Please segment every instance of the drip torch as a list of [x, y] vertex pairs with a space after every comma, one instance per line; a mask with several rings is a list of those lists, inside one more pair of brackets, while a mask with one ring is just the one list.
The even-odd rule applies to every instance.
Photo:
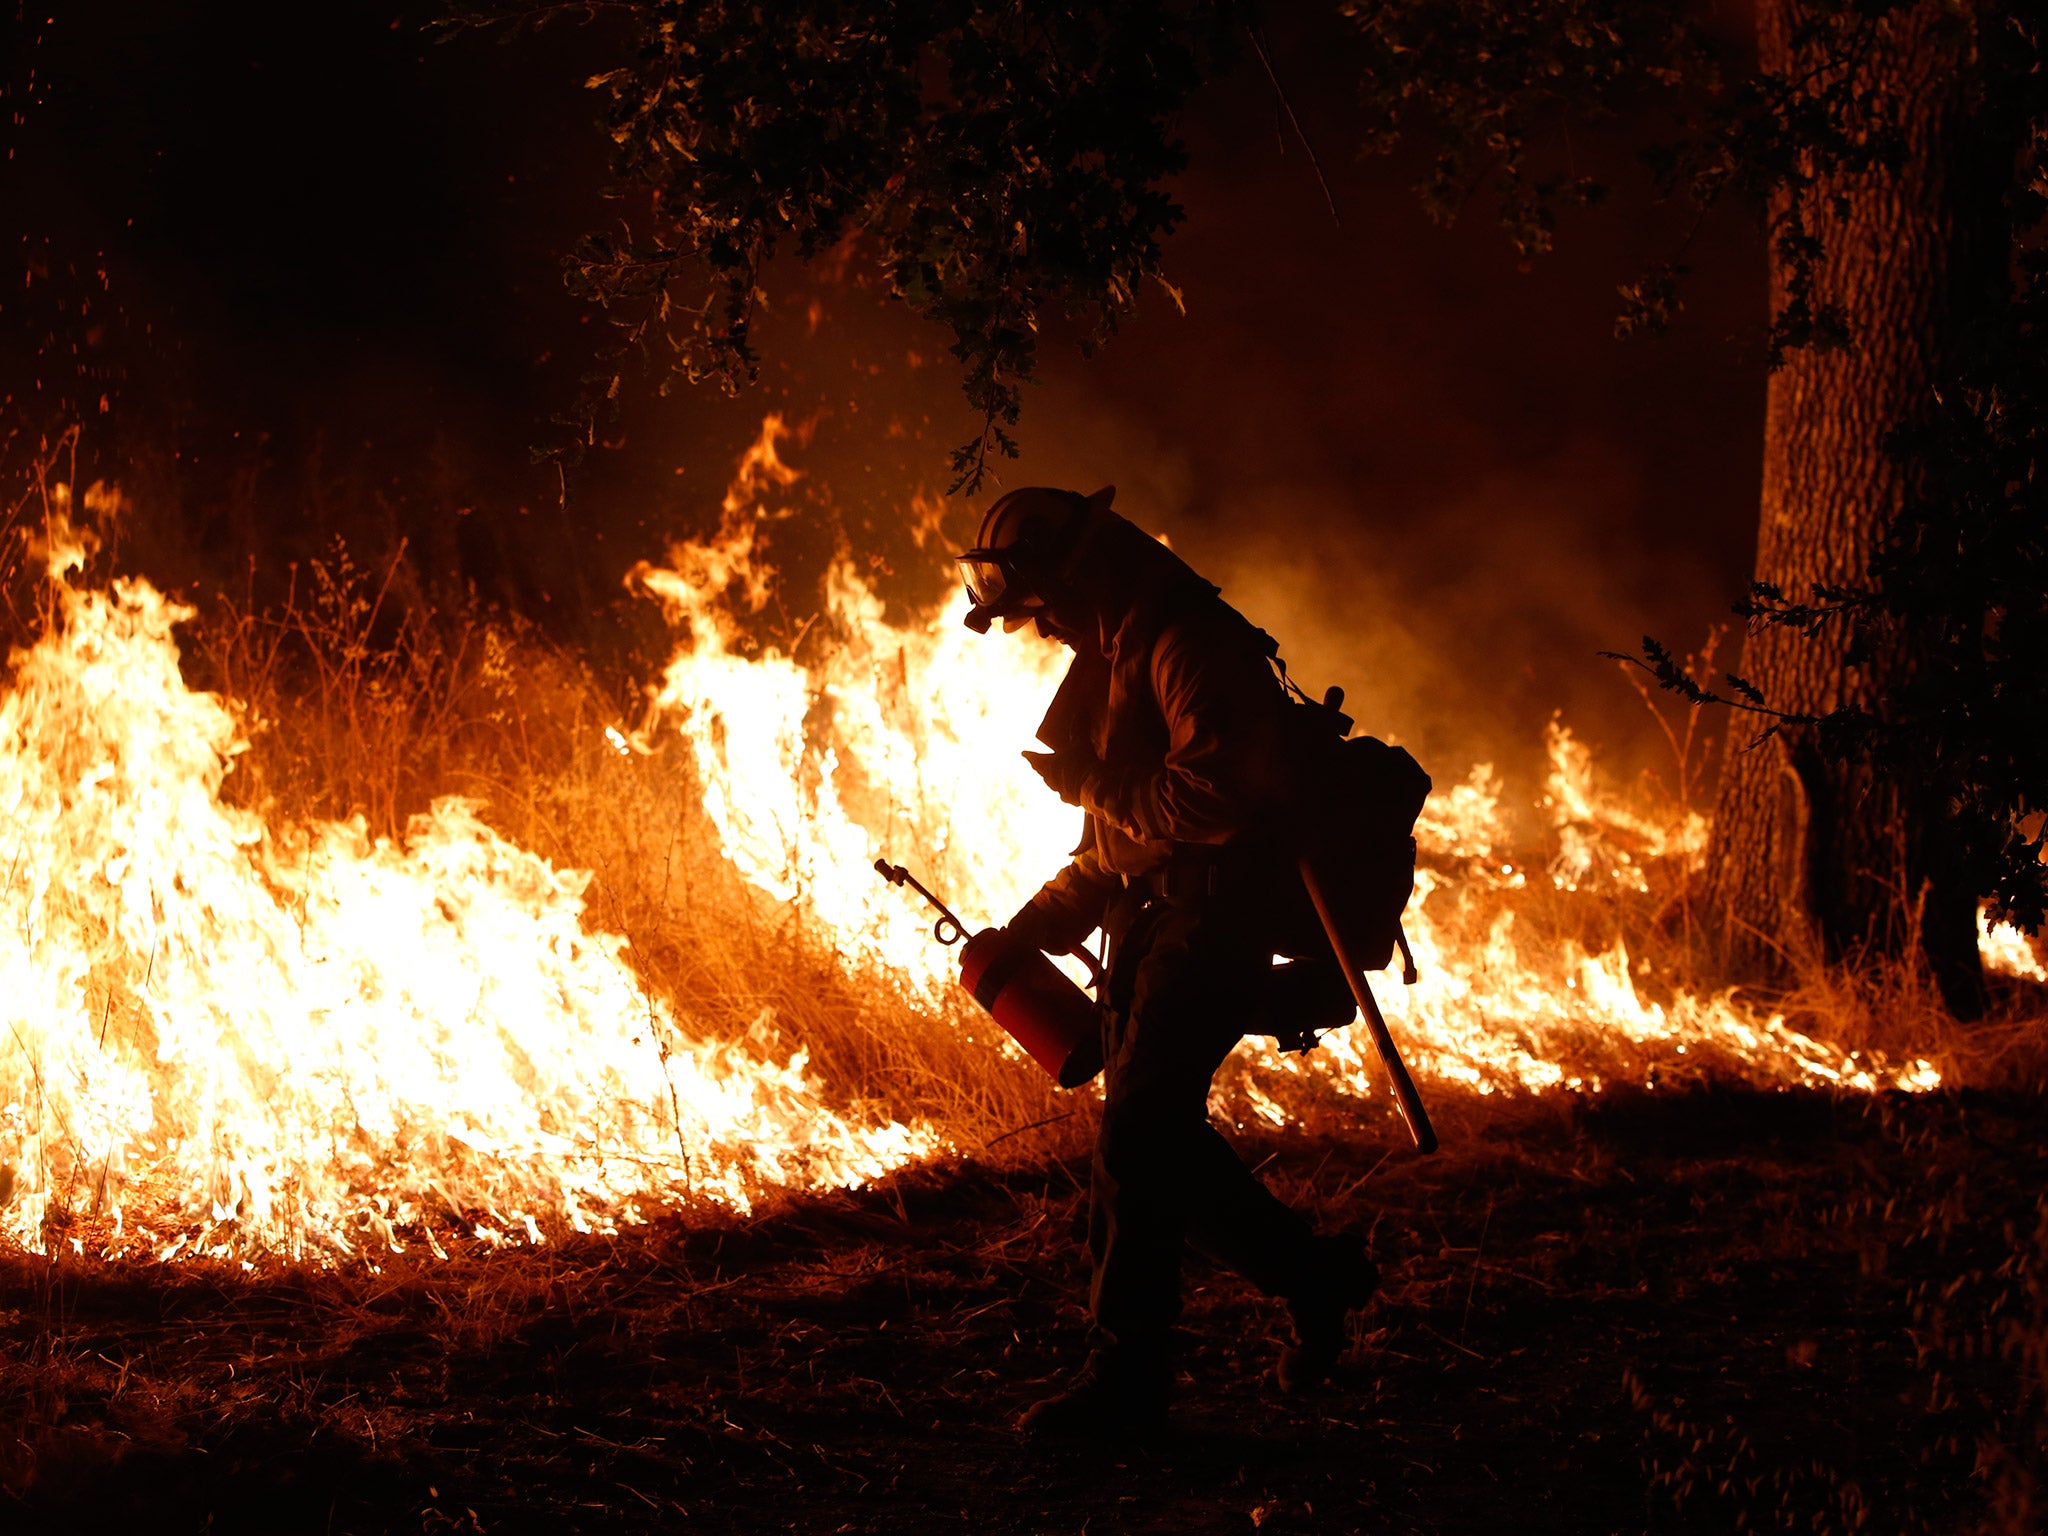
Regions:
[[[1093, 1078], [1103, 1068], [1101, 1036], [1095, 1003], [1040, 950], [1001, 928], [984, 928], [970, 937], [959, 917], [905, 868], [877, 858], [874, 868], [890, 884], [912, 889], [940, 914], [933, 926], [933, 939], [948, 947], [965, 940], [960, 953], [960, 985], [1062, 1088], [1075, 1088]], [[1093, 956], [1079, 949], [1073, 953], [1084, 962], [1098, 991], [1104, 978]]]

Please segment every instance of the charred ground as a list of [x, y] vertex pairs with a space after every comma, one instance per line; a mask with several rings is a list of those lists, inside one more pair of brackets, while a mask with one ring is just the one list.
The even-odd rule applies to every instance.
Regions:
[[1446, 1154], [1417, 1162], [1383, 1129], [1240, 1142], [1278, 1188], [1331, 1224], [1368, 1223], [1387, 1285], [1357, 1328], [1348, 1382], [1312, 1404], [1279, 1402], [1267, 1378], [1283, 1316], [1232, 1279], [1193, 1265], [1181, 1399], [1171, 1440], [1116, 1449], [1020, 1443], [1009, 1421], [1082, 1352], [1084, 1164], [1068, 1157], [1005, 1170], [970, 1162], [913, 1171], [856, 1194], [786, 1199], [752, 1223], [659, 1227], [531, 1251], [330, 1272], [259, 1273], [10, 1257], [0, 1271], [1, 1400], [16, 1429], [0, 1459], [14, 1529], [146, 1524], [155, 1531], [1307, 1531], [2031, 1529], [2042, 1450], [2044, 1152], [2032, 1103], [1970, 1094], [1917, 1099], [1708, 1091], [1575, 1100], [1445, 1103]]

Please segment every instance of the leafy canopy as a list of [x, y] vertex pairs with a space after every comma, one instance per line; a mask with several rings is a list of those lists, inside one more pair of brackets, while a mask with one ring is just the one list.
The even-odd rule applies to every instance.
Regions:
[[[1147, 279], [1161, 280], [1161, 242], [1183, 216], [1165, 185], [1187, 162], [1171, 124], [1194, 90], [1221, 65], [1244, 7], [1229, 0], [1131, 0], [1109, 7], [993, 5], [966, 0], [655, 0], [603, 7], [627, 18], [633, 58], [589, 82], [602, 93], [619, 187], [641, 192], [638, 225], [585, 237], [568, 263], [571, 286], [612, 313], [622, 342], [597, 380], [614, 397], [629, 354], [650, 358], [665, 381], [713, 381], [733, 390], [758, 372], [753, 330], [765, 264], [781, 249], [807, 261], [851, 243], [908, 308], [948, 329], [981, 432], [952, 455], [957, 487], [979, 488], [992, 450], [1014, 456], [1021, 385], [1033, 376], [1041, 315], [1063, 311], [1089, 346], [1111, 337]], [[567, 8], [508, 8], [471, 13], [469, 19], [545, 19]]]
[[[992, 452], [1014, 456], [1022, 386], [1034, 376], [1040, 318], [1064, 313], [1088, 348], [1110, 339], [1148, 281], [1179, 303], [1162, 267], [1162, 243], [1184, 216], [1167, 187], [1188, 161], [1173, 125], [1198, 89], [1250, 53], [1268, 68], [1255, 0], [1128, 0], [1113, 6], [1012, 6], [985, 0], [453, 0], [456, 26], [606, 17], [623, 40], [621, 63], [588, 82], [602, 94], [616, 190], [637, 214], [580, 242], [567, 264], [572, 287], [607, 310], [618, 332], [572, 425], [586, 444], [636, 359], [662, 379], [741, 387], [759, 370], [752, 332], [765, 264], [781, 250], [805, 260], [851, 248], [910, 310], [946, 328], [981, 432], [952, 455], [956, 488], [979, 489]], [[1731, 193], [1767, 211], [1787, 279], [1771, 349], [1843, 340], [1841, 316], [1812, 300], [1811, 189], [1832, 169], [1883, 162], [1897, 147], [1876, 120], [1853, 63], [1903, 0], [1808, 0], [1795, 39], [1843, 66], [1790, 77], [1732, 67], [1690, 0], [1338, 0], [1357, 46], [1359, 146], [1380, 153], [1419, 133], [1435, 150], [1418, 192], [1429, 211], [1448, 222], [1485, 192], [1512, 247], [1525, 262], [1551, 248], [1559, 210], [1602, 202], [1609, 189], [1571, 168], [1570, 131], [1627, 106], [1661, 108], [1668, 131], [1646, 151], [1662, 192], [1706, 210]], [[1621, 332], [1660, 328], [1680, 307], [1684, 244], [1621, 288]]]

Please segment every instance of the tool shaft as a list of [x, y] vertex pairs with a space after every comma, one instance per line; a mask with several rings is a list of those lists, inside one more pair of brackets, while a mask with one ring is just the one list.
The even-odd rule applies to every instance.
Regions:
[[1388, 1072], [1396, 1102], [1418, 1150], [1426, 1154], [1436, 1151], [1439, 1143], [1418, 1092], [1404, 1064], [1366, 978], [1365, 970], [1343, 931], [1309, 856], [1300, 859], [1300, 873], [1367, 1025], [1379, 1055]]

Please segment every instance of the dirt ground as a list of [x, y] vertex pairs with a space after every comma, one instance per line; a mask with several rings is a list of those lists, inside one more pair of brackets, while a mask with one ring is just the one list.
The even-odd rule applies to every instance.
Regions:
[[1045, 1445], [1019, 1440], [1012, 1418], [1082, 1357], [1084, 1165], [928, 1168], [855, 1194], [793, 1200], [746, 1223], [665, 1227], [544, 1250], [356, 1272], [274, 1274], [11, 1258], [0, 1265], [0, 1528], [284, 1532], [1541, 1532], [2040, 1529], [2033, 1479], [2044, 1465], [2043, 1118], [2033, 1102], [1710, 1092], [1440, 1107], [1446, 1152], [1419, 1161], [1385, 1128], [1239, 1139], [1276, 1188], [1332, 1225], [1367, 1224], [1387, 1280], [1377, 1305], [1359, 1316], [1346, 1380], [1311, 1403], [1282, 1402], [1269, 1383], [1281, 1309], [1194, 1262], [1174, 1433], [1149, 1445]]

